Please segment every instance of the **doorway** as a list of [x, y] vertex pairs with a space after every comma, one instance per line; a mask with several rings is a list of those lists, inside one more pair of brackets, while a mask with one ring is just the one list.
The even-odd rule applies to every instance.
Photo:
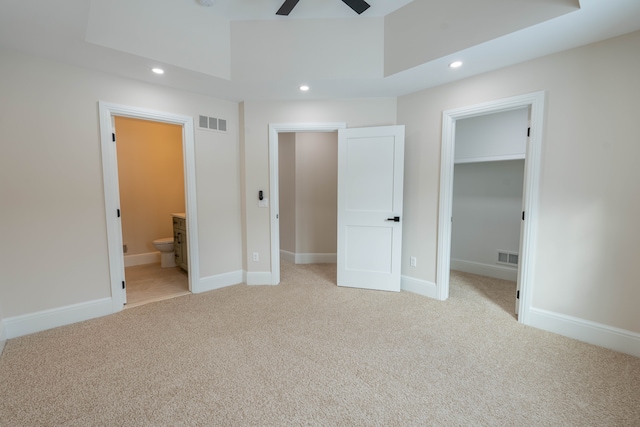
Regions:
[[289, 261], [295, 264], [336, 263], [337, 245], [337, 214], [338, 136], [336, 132], [297, 132], [297, 133], [279, 133], [279, 190], [278, 194], [280, 234], [280, 259]]
[[[125, 270], [126, 294], [126, 307], [129, 308], [182, 295], [189, 294], [188, 273], [185, 264], [177, 265], [175, 256], [181, 249], [180, 243], [182, 234], [176, 226], [178, 222], [185, 220], [185, 207], [182, 129], [180, 125], [119, 116], [114, 116], [114, 127], [116, 139], [122, 232]], [[160, 249], [168, 251], [161, 254]]]
[[193, 118], [189, 117], [139, 108], [99, 102], [100, 125], [105, 203], [109, 264], [113, 312], [122, 310], [126, 301], [126, 288], [122, 231], [122, 226], [117, 154], [113, 124], [115, 117], [125, 117], [177, 125], [181, 127], [184, 176], [185, 211], [187, 242], [189, 291], [194, 293], [198, 292], [199, 265], [198, 258], [198, 244], [195, 181], [195, 146]]
[[[487, 295], [512, 315], [516, 313], [515, 303], [520, 239], [525, 154], [530, 116], [528, 106], [517, 109], [457, 120], [455, 141], [451, 251], [451, 276], [457, 284], [465, 283]], [[473, 276], [462, 274], [470, 272]]]
[[453, 174], [454, 169], [456, 124], [458, 120], [494, 113], [498, 113], [525, 107], [530, 109], [530, 135], [525, 152], [524, 182], [523, 189], [523, 210], [521, 224], [519, 262], [517, 277], [517, 294], [518, 322], [529, 325], [533, 283], [533, 268], [536, 240], [541, 148], [542, 142], [545, 92], [533, 93], [443, 112], [442, 141], [437, 259], [437, 298], [445, 301], [449, 295], [449, 285], [451, 257]]
[[279, 183], [279, 133], [286, 133], [309, 132], [336, 132], [340, 129], [346, 129], [346, 123], [320, 123], [318, 124], [269, 124], [269, 131], [270, 190], [271, 200], [270, 209], [271, 225], [271, 284], [275, 285], [280, 283], [280, 251], [281, 247], [280, 238], [280, 206]]
[[[337, 257], [337, 286], [394, 291], [400, 291], [402, 193], [404, 157], [404, 126], [383, 126], [347, 129], [342, 127], [322, 125], [309, 129], [310, 125], [280, 126], [283, 132], [292, 129], [306, 131], [320, 130], [325, 132], [338, 130], [338, 148]], [[270, 192], [272, 196], [271, 215], [271, 243], [272, 285], [280, 282], [280, 242], [279, 208], [278, 127], [270, 124]]]

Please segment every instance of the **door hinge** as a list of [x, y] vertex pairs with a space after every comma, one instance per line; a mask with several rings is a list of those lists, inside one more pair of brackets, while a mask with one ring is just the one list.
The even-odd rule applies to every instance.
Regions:
[[122, 281], [122, 288], [124, 291], [125, 287], [125, 281]]
[[530, 137], [530, 132], [531, 128], [529, 127], [527, 131], [527, 137]]
[[525, 220], [525, 211], [523, 211], [522, 214], [522, 220]]
[[517, 294], [516, 298], [519, 299], [520, 297], [520, 290], [517, 290]]
[[121, 216], [121, 214], [120, 209], [117, 209], [117, 217], [120, 218]]
[[116, 138], [115, 133], [112, 133], [112, 141], [115, 142], [116, 140]]

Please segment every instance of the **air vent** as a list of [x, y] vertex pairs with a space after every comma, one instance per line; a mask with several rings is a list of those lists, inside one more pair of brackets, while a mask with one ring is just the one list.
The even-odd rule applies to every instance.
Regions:
[[507, 251], [503, 251], [499, 250], [498, 252], [497, 263], [512, 266], [517, 266], [519, 257], [518, 253], [514, 252]]
[[198, 128], [204, 130], [209, 130], [225, 132], [227, 131], [227, 123], [226, 119], [223, 119], [212, 117], [200, 115], [198, 121]]

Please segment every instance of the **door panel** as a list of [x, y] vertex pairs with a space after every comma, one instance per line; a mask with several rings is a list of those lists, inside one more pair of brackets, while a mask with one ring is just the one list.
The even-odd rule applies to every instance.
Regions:
[[338, 213], [338, 258], [337, 267], [338, 285], [342, 286], [394, 291], [400, 291], [400, 266], [401, 262], [402, 212], [404, 149], [404, 126], [380, 127], [339, 130]]

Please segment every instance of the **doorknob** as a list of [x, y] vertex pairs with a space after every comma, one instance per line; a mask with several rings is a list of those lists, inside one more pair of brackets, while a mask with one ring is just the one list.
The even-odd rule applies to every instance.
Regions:
[[388, 221], [400, 222], [400, 217], [398, 216], [394, 216], [396, 217], [388, 218], [385, 220]]

